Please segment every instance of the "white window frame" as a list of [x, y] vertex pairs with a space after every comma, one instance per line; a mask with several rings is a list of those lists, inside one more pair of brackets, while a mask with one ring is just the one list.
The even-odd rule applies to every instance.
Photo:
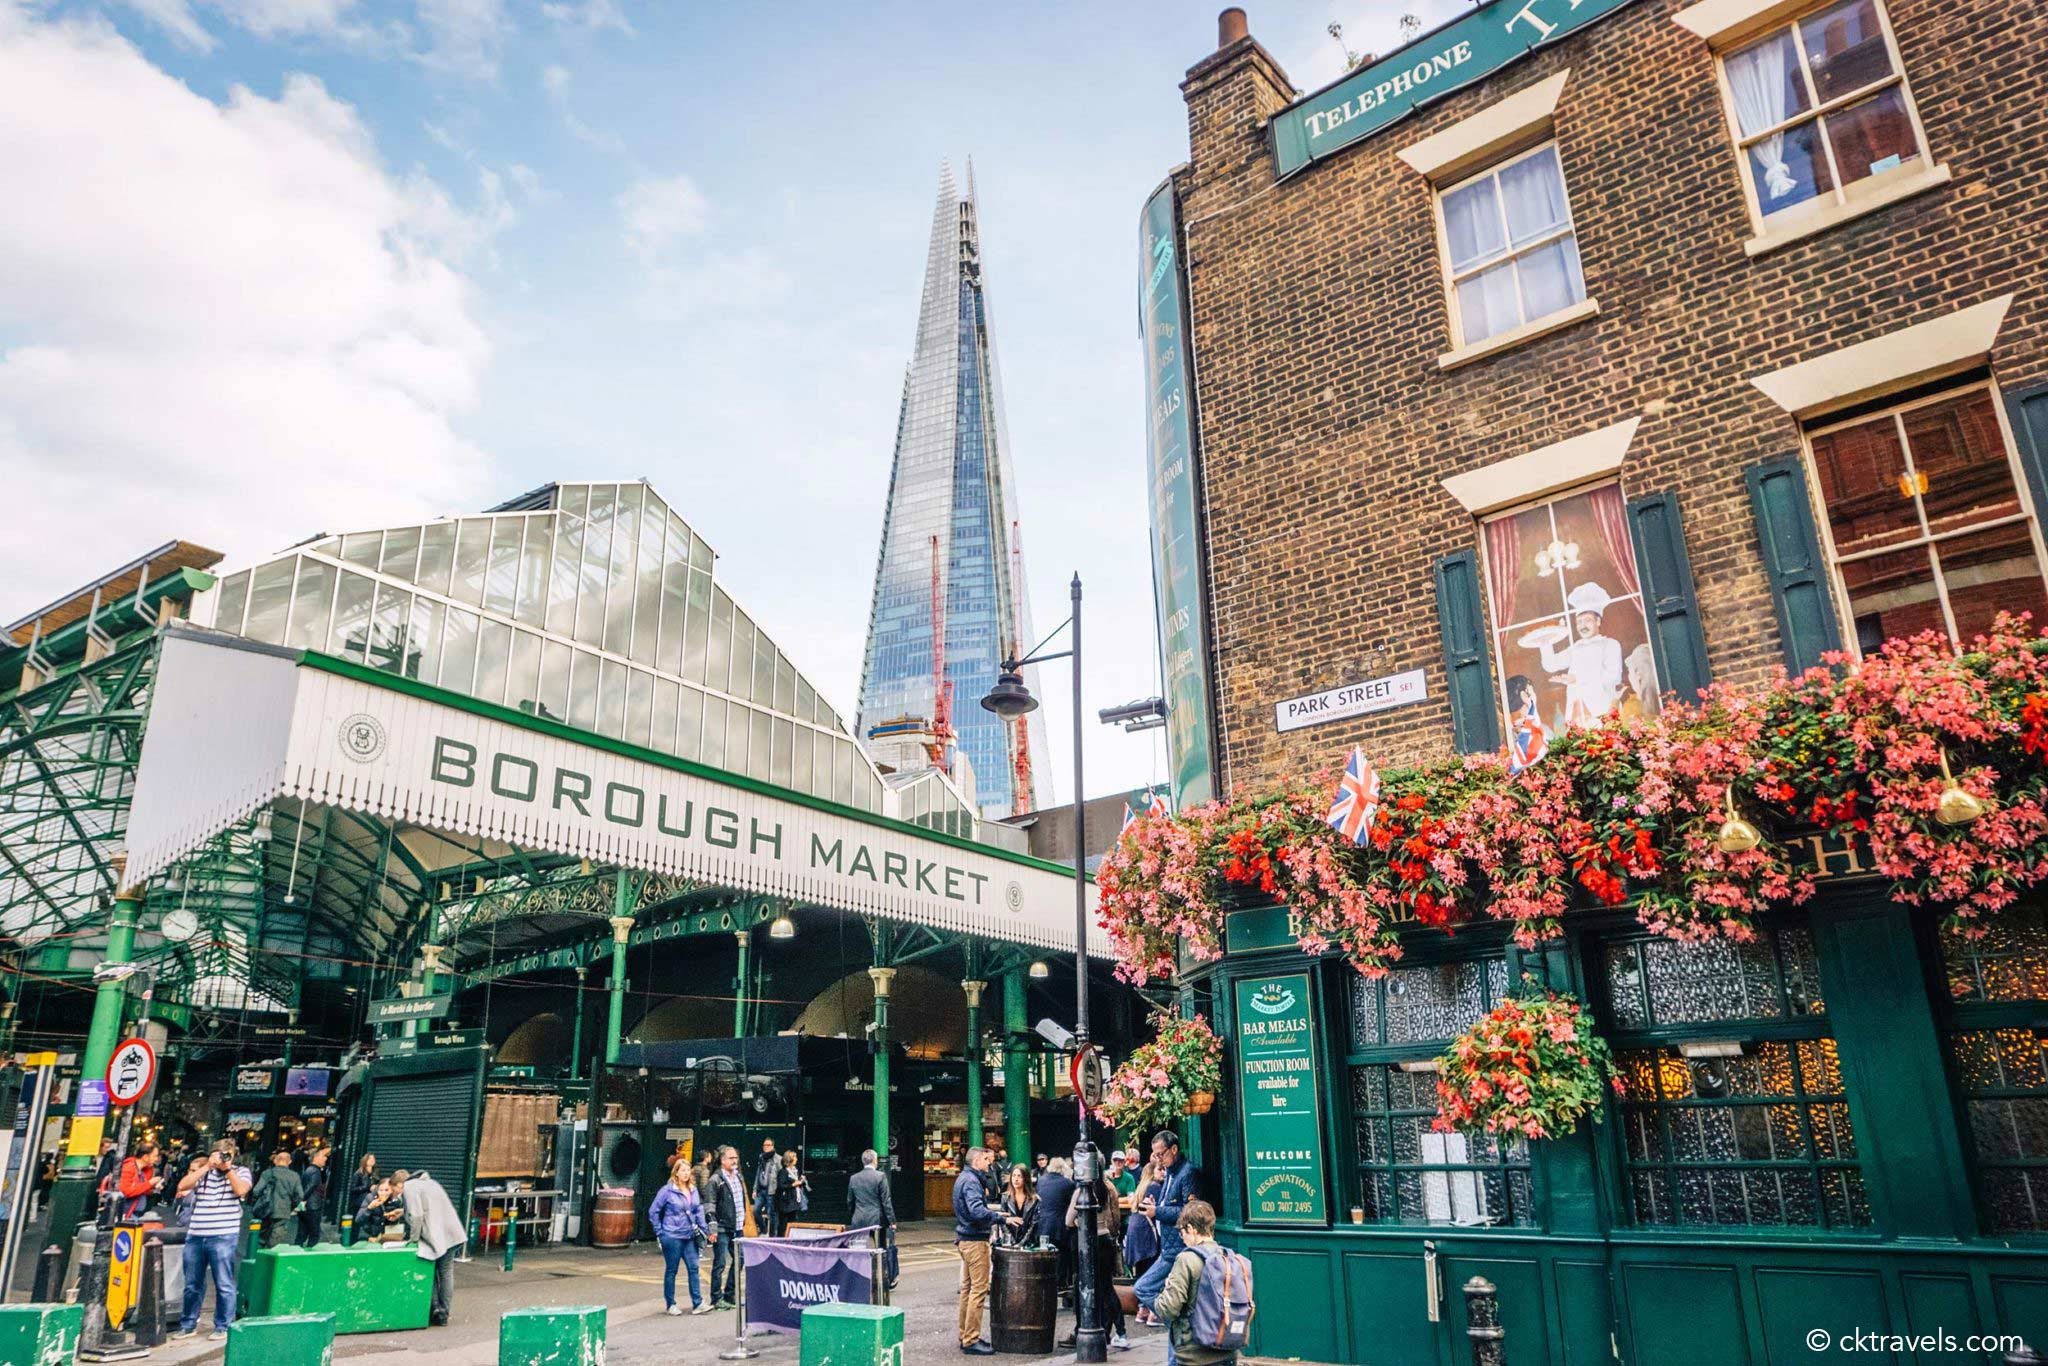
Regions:
[[[1833, 7], [1840, 0], [1819, 0], [1715, 50], [1716, 81], [1753, 232], [1752, 251], [1801, 236], [1894, 201], [1894, 189], [1907, 192], [1947, 180], [1946, 168], [1935, 165], [1885, 0], [1871, 0], [1892, 66], [1892, 74], [1824, 103], [1820, 101], [1799, 24], [1820, 11]], [[1901, 91], [1919, 159], [1856, 181], [1853, 188], [1844, 186], [1832, 141], [1822, 123], [1819, 137], [1833, 185], [1829, 191], [1777, 215], [1765, 216], [1751, 166], [1750, 147], [1773, 135], [1824, 117], [1895, 86]], [[1779, 124], [1746, 138], [1742, 131], [1726, 66], [1729, 57], [1790, 30], [1809, 107]]]
[[[1801, 444], [1809, 501], [1825, 557], [1844, 649], [1859, 659], [1862, 655], [1842, 565], [1885, 555], [1926, 548], [1958, 538], [2024, 521], [2028, 525], [2038, 567], [2048, 585], [2048, 548], [2001, 392], [1995, 380], [1978, 380], [1940, 389], [1904, 402], [1876, 407], [1853, 416], [1811, 424], [1801, 431]], [[1915, 410], [1955, 401], [1981, 391], [1990, 399], [2016, 492], [2019, 512], [1934, 534], [1927, 524], [1924, 502], [1916, 499], [1920, 535], [1843, 557], [1838, 553], [1822, 492], [1812, 441], [1833, 432], [1866, 425], [1885, 417], [1892, 418], [1908, 476], [1917, 472], [1903, 418]], [[1929, 568], [1951, 641], [1961, 645], [1939, 556], [1930, 556]]]
[[[1445, 361], [1475, 357], [1526, 340], [1597, 310], [1585, 285], [1583, 253], [1579, 256], [1582, 297], [1563, 308], [1535, 318], [1522, 317], [1518, 325], [1483, 338], [1469, 339], [1466, 334], [1458, 297], [1458, 284], [1506, 263], [1515, 264], [1519, 259], [1567, 237], [1577, 238], [1576, 220], [1559, 142], [1552, 133], [1454, 180], [1432, 187], [1432, 203], [1442, 284], [1445, 291], [1453, 349]], [[1509, 246], [1511, 237], [1506, 220], [1504, 198], [1496, 185], [1494, 200], [1501, 222], [1501, 239], [1507, 253], [1459, 275], [1454, 273], [1444, 203], [1448, 196], [1479, 181], [1495, 177], [1508, 168], [1547, 150], [1556, 154], [1565, 209], [1564, 224], [1551, 232], [1520, 247]], [[1526, 308], [1520, 284], [1519, 265], [1514, 265], [1518, 315]]]

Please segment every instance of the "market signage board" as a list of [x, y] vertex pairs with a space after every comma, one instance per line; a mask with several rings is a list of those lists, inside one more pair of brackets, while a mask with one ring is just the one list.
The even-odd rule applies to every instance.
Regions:
[[1624, 7], [1633, 0], [1496, 0], [1289, 107], [1272, 119], [1277, 177], [1284, 178], [1407, 117], [1411, 112], [1497, 72], [1544, 45], [1554, 43]]
[[1281, 733], [1392, 709], [1425, 700], [1428, 695], [1425, 671], [1418, 668], [1279, 702], [1275, 706], [1275, 728]]
[[[1072, 870], [615, 741], [338, 660], [228, 641], [186, 626], [167, 631], [129, 825], [127, 879], [136, 885], [266, 803], [285, 797], [635, 870], [685, 876], [710, 885], [1062, 951], [1075, 948]], [[1097, 926], [1088, 934], [1087, 951], [1107, 957], [1108, 937]]]
[[1235, 983], [1235, 1024], [1248, 1223], [1325, 1226], [1328, 1213], [1311, 979], [1306, 972], [1247, 977]]
[[1147, 448], [1152, 558], [1174, 809], [1183, 810], [1215, 798], [1206, 611], [1203, 589], [1199, 464], [1190, 405], [1193, 393], [1177, 203], [1171, 179], [1146, 202], [1141, 221], [1141, 330], [1146, 359], [1148, 410]]
[[417, 996], [379, 999], [370, 1002], [366, 1021], [371, 1024], [383, 1024], [442, 1018], [452, 1009], [453, 995], [450, 991]]

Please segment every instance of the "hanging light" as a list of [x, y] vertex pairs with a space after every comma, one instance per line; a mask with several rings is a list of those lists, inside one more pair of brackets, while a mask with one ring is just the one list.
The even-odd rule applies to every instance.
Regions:
[[980, 702], [984, 708], [1006, 719], [1024, 715], [1038, 708], [1038, 701], [1030, 692], [1017, 669], [1007, 669], [1000, 672], [993, 688]]
[[1762, 842], [1762, 835], [1756, 827], [1741, 817], [1737, 811], [1734, 799], [1734, 787], [1732, 782], [1726, 790], [1727, 816], [1717, 836], [1716, 846], [1722, 853], [1735, 854], [1754, 849]]
[[261, 843], [267, 843], [273, 838], [272, 813], [270, 809], [266, 808], [258, 814], [252, 834], [253, 839]]
[[1944, 747], [1939, 750], [1941, 771], [1946, 784], [1938, 800], [1936, 817], [1943, 824], [1953, 826], [1967, 824], [1989, 813], [1992, 805], [1962, 787], [1955, 779]]
[[1036, 960], [1029, 966], [1029, 976], [1033, 979], [1047, 979], [1050, 975], [1050, 971], [1046, 962], [1042, 960]]
[[785, 940], [794, 939], [796, 932], [793, 921], [785, 910], [771, 924], [768, 931], [769, 937], [776, 940]]

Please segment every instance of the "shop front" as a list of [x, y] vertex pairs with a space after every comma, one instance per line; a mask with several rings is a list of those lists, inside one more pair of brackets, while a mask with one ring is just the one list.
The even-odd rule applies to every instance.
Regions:
[[[1284, 913], [1264, 908], [1230, 916], [1226, 958], [1187, 975], [1229, 1042], [1226, 1101], [1214, 1118], [1226, 1239], [1251, 1256], [1264, 1294], [1254, 1343], [1260, 1355], [1332, 1362], [1460, 1362], [1468, 1350], [1465, 1285], [1477, 1276], [1497, 1287], [1509, 1361], [1773, 1362], [1811, 1359], [1808, 1342], [1862, 1333], [1964, 1341], [1976, 1333], [2048, 1342], [2048, 1153], [2042, 1032], [2048, 1025], [2048, 920], [2038, 907], [2006, 918], [1983, 941], [1959, 941], [1891, 899], [1887, 883], [1837, 870], [1805, 908], [1767, 919], [1751, 942], [1688, 943], [1649, 935], [1626, 914], [1586, 913], [1537, 950], [1519, 949], [1499, 925], [1405, 932], [1403, 957], [1376, 981], [1334, 958], [1309, 958], [1287, 939]], [[1436, 1060], [1453, 1038], [1529, 981], [1579, 996], [1613, 1053], [1627, 1092], [1576, 1134], [1540, 1141], [1437, 1132]], [[1959, 1347], [1913, 1360], [2003, 1360]]]
[[340, 1074], [335, 1068], [317, 1065], [297, 1066], [278, 1063], [237, 1065], [229, 1070], [227, 1092], [220, 1102], [216, 1132], [235, 1140], [246, 1154], [266, 1156], [280, 1148], [299, 1152], [335, 1142], [339, 1135], [334, 1089]]

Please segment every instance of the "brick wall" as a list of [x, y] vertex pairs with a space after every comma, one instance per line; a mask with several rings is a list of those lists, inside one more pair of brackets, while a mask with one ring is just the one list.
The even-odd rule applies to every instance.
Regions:
[[[1742, 249], [1752, 230], [1707, 45], [1669, 19], [1684, 0], [1643, 1], [1276, 186], [1263, 120], [1289, 99], [1286, 78], [1253, 38], [1204, 59], [1185, 82], [1192, 158], [1182, 183], [1206, 489], [1223, 780], [1234, 791], [1333, 762], [1357, 741], [1385, 763], [1449, 754], [1451, 741], [1430, 562], [1478, 540], [1474, 520], [1440, 487], [1442, 478], [1637, 416], [1643, 418], [1621, 474], [1627, 493], [1679, 492], [1708, 648], [1717, 680], [1756, 682], [1779, 663], [1779, 642], [1741, 470], [1797, 448], [1797, 427], [1748, 378], [2008, 292], [2018, 294], [1993, 355], [1994, 375], [2007, 387], [2048, 374], [2042, 259], [2048, 231], [2048, 125], [2038, 96], [2048, 72], [2048, 0], [1891, 0], [1889, 10], [1935, 162], [1950, 166], [1952, 183], [1753, 260]], [[1446, 374], [1436, 360], [1452, 346], [1428, 187], [1394, 152], [1564, 67], [1572, 71], [1554, 121], [1594, 319]], [[1374, 717], [1277, 735], [1271, 707], [1283, 698], [1417, 665], [1428, 669], [1430, 701]]]

